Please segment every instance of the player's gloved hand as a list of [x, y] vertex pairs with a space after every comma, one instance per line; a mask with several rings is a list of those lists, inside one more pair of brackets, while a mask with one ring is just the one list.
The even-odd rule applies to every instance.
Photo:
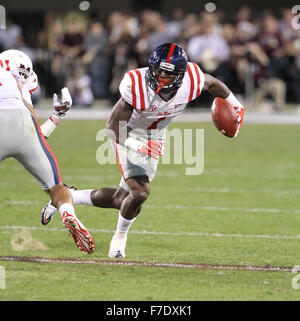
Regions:
[[227, 98], [224, 99], [235, 109], [237, 116], [238, 128], [234, 136], [235, 137], [237, 136], [242, 125], [244, 116], [244, 108], [240, 102], [237, 99], [234, 94], [230, 91], [230, 92]]
[[237, 115], [237, 122], [239, 123], [238, 128], [234, 136], [235, 137], [237, 136], [242, 125], [244, 117], [244, 113], [245, 109], [244, 108], [239, 106], [240, 107], [234, 107], [235, 110]]
[[125, 146], [144, 155], [150, 156], [151, 157], [157, 160], [158, 158], [163, 156], [164, 148], [164, 143], [160, 141], [152, 140], [148, 140], [148, 142], [146, 143], [139, 141], [132, 137], [130, 137], [125, 140], [124, 145]]
[[67, 87], [63, 87], [65, 88], [61, 89], [61, 97], [60, 101], [56, 93], [54, 93], [53, 98], [53, 103], [54, 109], [53, 116], [55, 116], [59, 121], [63, 118], [64, 118], [67, 113], [72, 105], [72, 100], [71, 96]]
[[56, 94], [53, 95], [53, 100], [54, 110], [48, 120], [40, 126], [41, 128], [42, 133], [46, 139], [47, 138], [48, 138], [55, 129], [56, 127], [65, 116], [72, 104], [72, 99], [70, 94], [68, 90], [68, 88], [64, 87], [61, 91], [61, 96], [60, 100]]
[[148, 140], [147, 144], [142, 144], [138, 150], [138, 152], [139, 152], [144, 155], [147, 155], [155, 159], [157, 159], [163, 155], [163, 151], [164, 147], [163, 148], [163, 143], [158, 141], [152, 140]]

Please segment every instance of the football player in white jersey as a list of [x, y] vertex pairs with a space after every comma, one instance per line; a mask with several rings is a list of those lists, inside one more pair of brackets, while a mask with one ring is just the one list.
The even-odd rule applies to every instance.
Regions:
[[[165, 130], [172, 119], [181, 113], [189, 102], [197, 98], [203, 90], [207, 90], [215, 97], [220, 97], [225, 99], [235, 108], [239, 123], [237, 135], [242, 124], [244, 113], [244, 108], [224, 83], [208, 74], [204, 74], [197, 64], [188, 61], [185, 51], [178, 45], [174, 43], [165, 43], [156, 48], [149, 59], [149, 67], [132, 70], [126, 73], [120, 84], [121, 97], [114, 107], [111, 115], [106, 124], [107, 134], [114, 146], [122, 176], [119, 188], [105, 188], [85, 190], [71, 190], [74, 204], [83, 204], [106, 208], [114, 208], [119, 210], [119, 216], [116, 230], [111, 241], [108, 256], [112, 258], [124, 258], [128, 231], [141, 209], [150, 192], [150, 182], [154, 178], [159, 157], [163, 156]], [[50, 219], [52, 214], [50, 210], [47, 215]]]
[[[25, 53], [19, 50], [11, 49], [3, 51], [0, 55], [0, 69], [8, 71], [14, 70], [18, 70], [19, 78], [19, 84], [22, 92], [22, 96], [27, 104], [31, 105], [31, 112], [35, 114], [35, 118], [37, 115], [32, 105], [32, 101], [31, 96], [38, 88], [38, 75], [34, 72], [31, 60]], [[53, 99], [54, 110], [48, 120], [44, 122], [41, 126], [41, 130], [45, 138], [49, 137], [56, 127], [63, 119], [66, 115], [70, 108], [72, 104], [72, 100], [67, 88], [63, 88], [61, 91], [61, 101], [59, 101], [57, 96], [58, 95], [54, 94]]]
[[[57, 161], [45, 138], [37, 121], [37, 113], [32, 107], [30, 93], [37, 88], [37, 79], [32, 69], [32, 64], [30, 59], [27, 55], [20, 51], [11, 50], [11, 51], [0, 53], [0, 162], [7, 157], [12, 157], [18, 160], [28, 172], [32, 174], [40, 184], [43, 189], [50, 196], [52, 203], [59, 211], [62, 217], [62, 222], [69, 232], [70, 231], [79, 249], [87, 253], [93, 253], [95, 246], [94, 241], [92, 237], [76, 216], [73, 205], [72, 197], [68, 189], [63, 185]], [[46, 124], [46, 129], [50, 127]]]

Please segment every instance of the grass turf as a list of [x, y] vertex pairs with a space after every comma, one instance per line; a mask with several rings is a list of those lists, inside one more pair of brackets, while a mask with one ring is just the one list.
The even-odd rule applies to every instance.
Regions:
[[[187, 165], [161, 164], [151, 185], [151, 193], [129, 234], [125, 260], [152, 262], [185, 262], [219, 264], [290, 266], [300, 264], [299, 249], [299, 195], [300, 153], [297, 139], [300, 133], [299, 126], [269, 125], [244, 125], [238, 139], [228, 139], [217, 132], [212, 124], [174, 123], [170, 128], [190, 129], [203, 128], [205, 137], [204, 173], [192, 177], [184, 174]], [[11, 262], [0, 262], [6, 273], [6, 290], [0, 290], [0, 300], [299, 300], [299, 291], [293, 289], [291, 284], [294, 274], [283, 272], [243, 271], [145, 267], [106, 266]], [[40, 222], [40, 210], [48, 200], [35, 181], [15, 160], [6, 159], [0, 166], [0, 237], [0, 255], [31, 256], [86, 259], [87, 257], [78, 250], [70, 236], [58, 228], [62, 227], [58, 214], [44, 230]], [[101, 143], [95, 139], [97, 132], [105, 126], [103, 121], [74, 121], [66, 120], [49, 139], [49, 143], [58, 159], [63, 179], [68, 185], [76, 185], [79, 189], [118, 185], [120, 177], [118, 165], [99, 165], [96, 160], [96, 152]], [[91, 259], [107, 259], [108, 246], [115, 228], [118, 214], [115, 210], [76, 206], [77, 215], [92, 233], [96, 243], [96, 252], [87, 258]]]

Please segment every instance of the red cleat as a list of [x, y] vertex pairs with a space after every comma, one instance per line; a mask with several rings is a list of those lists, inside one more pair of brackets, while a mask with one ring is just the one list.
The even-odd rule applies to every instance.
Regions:
[[75, 242], [78, 248], [82, 251], [88, 254], [93, 253], [95, 249], [95, 243], [93, 238], [91, 235], [77, 217], [75, 217], [67, 212], [65, 211], [62, 216], [62, 222], [63, 224], [66, 228], [72, 235]]

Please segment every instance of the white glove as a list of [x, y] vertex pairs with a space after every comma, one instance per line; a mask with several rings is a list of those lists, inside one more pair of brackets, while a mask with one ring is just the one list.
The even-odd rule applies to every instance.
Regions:
[[53, 115], [57, 117], [60, 120], [65, 117], [66, 114], [69, 110], [72, 105], [72, 100], [71, 96], [67, 87], [63, 87], [65, 88], [61, 89], [61, 97], [60, 102], [56, 93], [54, 93], [53, 98], [53, 102], [54, 110]]

